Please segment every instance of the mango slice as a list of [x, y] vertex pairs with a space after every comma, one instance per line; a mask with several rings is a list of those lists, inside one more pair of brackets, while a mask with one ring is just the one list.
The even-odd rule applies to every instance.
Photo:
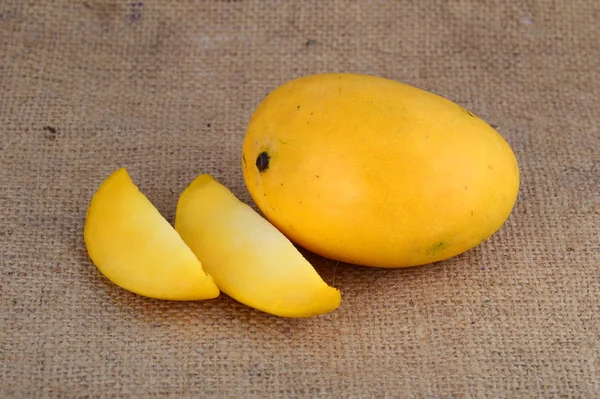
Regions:
[[169, 223], [140, 191], [132, 181], [125, 168], [121, 168], [109, 176], [101, 185], [93, 197], [87, 212], [84, 230], [84, 237], [89, 256], [101, 273], [118, 286], [134, 293], [151, 298], [170, 300], [198, 300], [216, 298], [220, 293], [212, 278], [205, 273], [200, 262]]
[[325, 283], [313, 267], [282, 233], [250, 207], [241, 201], [209, 174], [201, 174], [184, 191], [180, 197], [176, 210], [175, 229], [200, 260], [204, 268], [214, 279], [219, 289], [239, 302], [264, 312], [283, 317], [309, 317], [332, 311], [340, 305], [341, 295], [339, 291]]

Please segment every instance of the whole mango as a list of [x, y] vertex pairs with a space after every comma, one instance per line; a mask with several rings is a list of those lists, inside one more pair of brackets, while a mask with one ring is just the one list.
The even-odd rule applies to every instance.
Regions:
[[392, 80], [368, 75], [330, 73], [307, 76], [288, 82], [275, 89], [259, 104], [249, 123], [243, 145], [243, 174], [249, 193], [265, 217], [296, 244], [329, 259], [360, 265], [378, 267], [403, 267], [427, 264], [456, 256], [478, 245], [499, 230], [510, 214], [517, 199], [520, 181], [518, 164], [512, 149], [499, 133], [484, 121], [456, 103], [433, 93]]

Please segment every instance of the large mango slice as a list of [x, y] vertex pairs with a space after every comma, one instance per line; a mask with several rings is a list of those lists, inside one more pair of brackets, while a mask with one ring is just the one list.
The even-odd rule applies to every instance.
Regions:
[[219, 295], [219, 291], [211, 277], [205, 273], [200, 262], [169, 223], [140, 191], [132, 181], [125, 168], [121, 168], [109, 176], [101, 185], [93, 197], [87, 212], [84, 230], [84, 237], [89, 256], [100, 272], [117, 285], [129, 291], [147, 297], [170, 300], [198, 300], [215, 298]]
[[341, 296], [338, 290], [327, 285], [311, 265], [285, 236], [250, 207], [239, 200], [225, 187], [207, 173], [199, 176], [184, 190], [177, 205], [175, 229], [198, 257], [219, 288], [234, 299], [249, 306], [274, 315], [286, 317], [307, 317], [322, 314], [336, 309], [340, 304]]

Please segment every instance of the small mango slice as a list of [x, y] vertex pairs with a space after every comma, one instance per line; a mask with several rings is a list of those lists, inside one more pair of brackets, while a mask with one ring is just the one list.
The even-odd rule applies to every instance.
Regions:
[[174, 300], [194, 300], [211, 299], [217, 297], [220, 293], [211, 276], [205, 273], [200, 262], [171, 225], [139, 190], [123, 167], [112, 173], [101, 185], [93, 197], [87, 212], [84, 230], [84, 238], [90, 258], [103, 275], [119, 287], [140, 295], [157, 299]]
[[241, 201], [225, 187], [208, 174], [201, 174], [181, 194], [176, 210], [175, 229], [200, 260], [204, 268], [214, 279], [219, 289], [237, 301], [264, 312], [283, 317], [309, 317], [332, 311], [340, 305], [341, 295], [339, 291], [325, 283], [314, 268], [282, 233], [250, 207]]

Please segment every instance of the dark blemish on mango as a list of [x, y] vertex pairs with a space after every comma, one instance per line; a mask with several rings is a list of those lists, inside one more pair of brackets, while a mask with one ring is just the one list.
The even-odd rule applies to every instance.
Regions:
[[474, 212], [475, 211], [471, 210], [471, 216], [474, 216]]
[[466, 184], [464, 187], [465, 190], [468, 190], [468, 186]]
[[315, 175], [316, 178], [320, 178], [320, 176], [319, 175]]
[[493, 170], [494, 169], [492, 165], [490, 164], [487, 165], [488, 169]]
[[446, 245], [447, 244], [443, 241], [441, 241], [429, 247], [426, 251], [429, 255], [434, 255], [441, 251]]
[[477, 117], [474, 114], [465, 108], [459, 105], [459, 107], [461, 110], [462, 111], [466, 114], [471, 117]]
[[300, 110], [300, 105], [298, 105], [297, 108], [297, 110]]
[[291, 142], [281, 140], [277, 140], [280, 141], [278, 142], [284, 145], [288, 145], [296, 147], [299, 147]]
[[244, 167], [245, 168], [247, 164], [246, 157], [245, 159], [245, 154], [243, 154], [242, 159]]
[[264, 151], [258, 155], [256, 162], [256, 167], [258, 168], [259, 172], [262, 172], [268, 169], [269, 165], [270, 158], [269, 154], [265, 151]]

